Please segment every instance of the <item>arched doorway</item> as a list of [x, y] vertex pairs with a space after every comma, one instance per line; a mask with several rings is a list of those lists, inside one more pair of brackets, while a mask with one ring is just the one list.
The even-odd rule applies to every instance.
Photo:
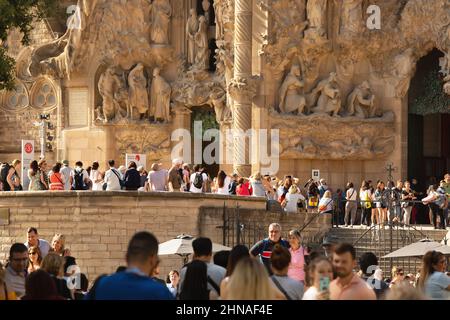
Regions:
[[439, 59], [445, 55], [442, 52], [434, 48], [430, 53], [419, 60], [417, 64], [416, 72], [411, 82], [408, 99], [409, 103], [408, 122], [408, 175], [409, 179], [416, 178], [418, 181], [417, 191], [424, 192], [429, 185], [437, 183], [442, 179], [444, 174], [450, 171], [450, 97], [445, 94], [442, 89], [443, 82], [442, 81], [443, 76], [440, 72]]
[[[210, 129], [215, 129], [220, 130], [219, 125], [216, 120], [216, 115], [214, 111], [215, 110], [208, 106], [192, 107], [191, 110], [191, 134], [192, 142], [191, 140], [193, 165], [195, 161], [196, 145], [195, 147], [194, 139], [202, 139], [201, 149], [202, 159], [200, 164], [205, 168], [210, 177], [213, 178], [217, 176], [219, 169], [219, 165], [218, 161], [214, 163], [206, 163], [207, 158], [206, 160], [203, 156], [206, 148], [215, 142], [215, 138], [212, 138], [212, 141], [203, 141], [203, 137], [206, 131]], [[219, 154], [215, 154], [221, 150], [215, 149], [211, 152], [211, 156], [216, 159], [219, 159]], [[197, 126], [201, 126], [201, 131]], [[195, 137], [197, 133], [199, 136]], [[217, 142], [220, 144], [220, 141]], [[209, 154], [208, 152], [205, 153]]]

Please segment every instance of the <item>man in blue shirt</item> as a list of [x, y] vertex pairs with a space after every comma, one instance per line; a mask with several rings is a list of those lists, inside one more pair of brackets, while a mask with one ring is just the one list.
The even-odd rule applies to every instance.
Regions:
[[129, 243], [126, 256], [127, 264], [127, 269], [123, 272], [119, 272], [99, 279], [94, 287], [89, 293], [86, 298], [88, 300], [174, 300], [173, 296], [166, 286], [151, 278], [153, 271], [157, 266], [159, 262], [158, 255], [158, 242], [156, 238], [153, 234], [146, 232], [139, 232], [134, 235]]

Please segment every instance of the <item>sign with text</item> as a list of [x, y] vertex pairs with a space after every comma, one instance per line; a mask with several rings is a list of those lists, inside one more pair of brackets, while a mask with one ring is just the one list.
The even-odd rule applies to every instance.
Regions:
[[126, 154], [126, 167], [128, 168], [129, 163], [132, 161], [133, 161], [136, 163], [137, 167], [142, 166], [145, 168], [146, 168], [146, 155], [144, 154]]
[[34, 160], [34, 151], [35, 153], [34, 145], [34, 141], [32, 140], [22, 140], [21, 157], [21, 180], [23, 188], [23, 190], [28, 190], [29, 182], [27, 171], [30, 167], [30, 163]]

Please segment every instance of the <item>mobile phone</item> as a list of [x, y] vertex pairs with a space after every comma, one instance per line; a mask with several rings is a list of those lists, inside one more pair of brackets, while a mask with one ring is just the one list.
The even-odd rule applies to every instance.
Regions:
[[328, 277], [321, 277], [320, 280], [319, 286], [319, 290], [320, 292], [328, 290], [330, 285], [330, 278]]

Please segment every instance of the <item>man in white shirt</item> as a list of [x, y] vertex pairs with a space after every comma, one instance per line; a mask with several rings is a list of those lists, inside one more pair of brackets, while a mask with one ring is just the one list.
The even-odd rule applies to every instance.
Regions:
[[27, 240], [28, 241], [23, 244], [28, 248], [35, 246], [33, 247], [39, 247], [43, 259], [47, 255], [50, 249], [50, 245], [47, 241], [43, 239], [39, 239], [39, 237], [37, 229], [33, 227], [29, 227], [27, 231]]
[[63, 160], [63, 166], [60, 170], [60, 172], [64, 177], [64, 190], [71, 190], [71, 173], [73, 170], [69, 165], [69, 161], [67, 160]]
[[[190, 192], [195, 193], [202, 193], [205, 188], [206, 180], [207, 182], [208, 177], [206, 174], [201, 172], [201, 166], [198, 164], [194, 166], [194, 172], [195, 173], [191, 174], [190, 181], [191, 181], [190, 188]], [[200, 187], [200, 184], [196, 185], [196, 181], [199, 181], [200, 178], [202, 180], [202, 184]], [[196, 175], [199, 175], [198, 179], [196, 180]]]
[[114, 191], [121, 190], [120, 175], [120, 174], [115, 168], [115, 162], [114, 160], [110, 160], [108, 161], [110, 168], [110, 169], [105, 172], [104, 184], [105, 182], [107, 186], [105, 191]]

